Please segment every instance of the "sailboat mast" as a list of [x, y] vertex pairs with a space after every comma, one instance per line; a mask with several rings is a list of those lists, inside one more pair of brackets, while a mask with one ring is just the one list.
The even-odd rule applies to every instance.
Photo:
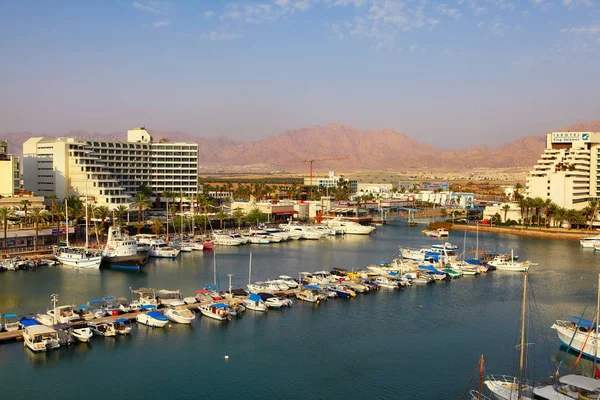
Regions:
[[518, 398], [521, 398], [521, 386], [523, 381], [524, 365], [524, 359], [525, 337], [525, 326], [526, 304], [527, 277], [527, 271], [524, 274], [523, 296], [522, 305], [521, 328], [520, 356], [519, 367], [519, 381]]
[[85, 233], [86, 237], [85, 244], [85, 250], [87, 253], [88, 249], [89, 242], [88, 229], [88, 198], [87, 185], [88, 181], [87, 168], [86, 166], [86, 170], [85, 193], [85, 206], [86, 210], [85, 215], [86, 220], [85, 227]]
[[463, 261], [465, 260], [466, 250], [466, 238], [467, 232], [465, 229], [464, 233], [463, 246]]
[[167, 196], [166, 201], [166, 230], [167, 242], [169, 239], [169, 199]]
[[251, 283], [251, 277], [252, 261], [252, 253], [250, 251], [249, 263], [249, 267], [248, 282], [249, 286]]
[[479, 254], [478, 237], [478, 221], [476, 221], [476, 259], [478, 262], [479, 264]]
[[213, 270], [214, 268], [213, 275], [213, 283], [216, 288], [216, 252], [213, 252]]
[[596, 373], [596, 368], [598, 353], [598, 341], [599, 337], [598, 332], [598, 325], [600, 322], [600, 275], [599, 273], [598, 280], [598, 292], [597, 303], [596, 318], [595, 337], [594, 344], [595, 342], [594, 353], [594, 377]]
[[69, 245], [69, 236], [68, 217], [68, 205], [66, 197], [65, 199], [65, 220], [66, 236], [66, 240], [67, 248]]

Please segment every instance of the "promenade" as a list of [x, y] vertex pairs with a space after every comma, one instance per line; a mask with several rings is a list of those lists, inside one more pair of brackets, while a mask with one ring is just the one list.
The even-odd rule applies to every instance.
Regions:
[[598, 235], [600, 232], [595, 230], [581, 229], [550, 228], [526, 227], [514, 227], [492, 226], [478, 225], [480, 226], [470, 225], [455, 224], [449, 229], [459, 231], [476, 231], [503, 234], [507, 234], [521, 236], [535, 237], [555, 239], [574, 240], [578, 240], [582, 237]]

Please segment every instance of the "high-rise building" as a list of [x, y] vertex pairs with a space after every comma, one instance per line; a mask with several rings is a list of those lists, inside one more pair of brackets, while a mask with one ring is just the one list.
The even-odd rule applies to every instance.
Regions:
[[81, 196], [87, 194], [92, 197], [97, 205], [105, 205], [111, 208], [129, 204], [142, 185], [147, 185], [156, 195], [169, 191], [192, 194], [198, 191], [198, 145], [194, 143], [172, 143], [164, 139], [159, 142], [153, 142], [151, 135], [141, 126], [127, 132], [127, 142], [66, 138], [57, 138], [41, 137], [28, 139], [23, 146], [24, 187], [41, 195], [55, 195], [60, 199], [73, 195]]
[[0, 196], [13, 196], [14, 192], [20, 188], [20, 163], [19, 158], [8, 153], [8, 142], [4, 140], [0, 140]]
[[526, 195], [533, 198], [538, 197], [545, 199], [549, 198], [559, 206], [569, 209], [582, 209], [587, 205], [589, 200], [600, 198], [600, 132], [554, 132], [547, 135], [546, 142], [546, 148], [534, 168], [529, 174], [526, 180]]

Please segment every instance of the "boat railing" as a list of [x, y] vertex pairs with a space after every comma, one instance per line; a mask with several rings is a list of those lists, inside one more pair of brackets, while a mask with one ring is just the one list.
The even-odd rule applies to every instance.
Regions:
[[471, 397], [472, 400], [491, 400], [490, 397], [484, 395], [476, 390], [472, 390], [468, 393], [470, 393]]
[[[488, 380], [505, 383], [516, 383], [518, 382], [518, 378], [514, 377], [514, 376], [502, 375], [487, 375], [486, 380]], [[520, 382], [521, 386], [532, 386], [530, 387], [542, 386], [542, 384], [531, 381], [527, 379], [524, 379]]]

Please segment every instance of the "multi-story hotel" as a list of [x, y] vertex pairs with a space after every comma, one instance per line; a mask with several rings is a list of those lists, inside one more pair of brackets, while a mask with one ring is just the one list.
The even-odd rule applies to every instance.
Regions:
[[19, 158], [8, 153], [8, 142], [1, 139], [0, 144], [0, 196], [12, 196], [16, 190], [20, 188], [20, 171]]
[[167, 141], [153, 142], [150, 134], [142, 127], [127, 131], [127, 142], [63, 138], [38, 137], [27, 140], [23, 146], [23, 176], [25, 189], [33, 191], [43, 196], [55, 195], [60, 199], [73, 195], [82, 196], [86, 194], [92, 197], [97, 205], [105, 205], [111, 208], [132, 203], [132, 196], [138, 193], [141, 185], [146, 184], [156, 195], [168, 191], [191, 194], [198, 191], [198, 145], [194, 143], [171, 143]]
[[533, 197], [550, 198], [555, 204], [568, 209], [582, 209], [588, 204], [588, 200], [600, 198], [600, 132], [554, 132], [547, 135], [546, 142], [546, 148], [534, 168], [529, 174], [526, 181], [526, 196]]

